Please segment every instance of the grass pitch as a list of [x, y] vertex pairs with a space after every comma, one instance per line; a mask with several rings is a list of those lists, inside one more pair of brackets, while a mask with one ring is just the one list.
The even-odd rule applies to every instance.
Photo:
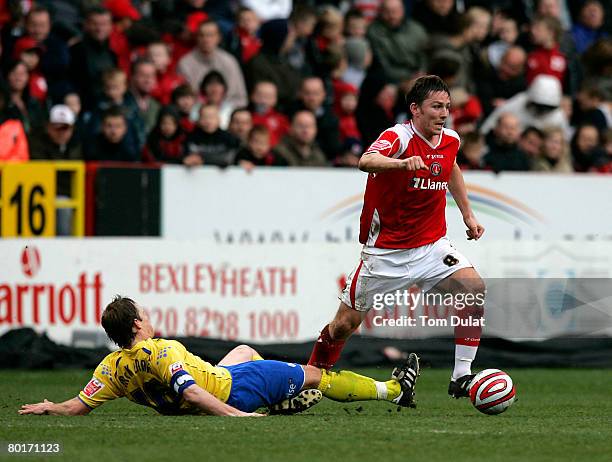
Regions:
[[[339, 403], [325, 400], [304, 414], [251, 419], [185, 416], [166, 417], [122, 399], [106, 404], [86, 417], [18, 416], [17, 410], [21, 404], [41, 401], [45, 397], [55, 402], [73, 397], [90, 378], [90, 371], [0, 371], [0, 442], [61, 442], [64, 452], [59, 456], [31, 457], [0, 455], [1, 460], [143, 461], [281, 461], [286, 462], [411, 461], [612, 461], [612, 415], [611, 370], [570, 370], [522, 369], [508, 370], [516, 385], [518, 402], [505, 413], [498, 416], [487, 416], [476, 411], [466, 399], [455, 401], [446, 396], [449, 370], [423, 369], [417, 388], [417, 410], [400, 409], [385, 402]], [[360, 371], [379, 379], [388, 379], [389, 370], [376, 369]]]

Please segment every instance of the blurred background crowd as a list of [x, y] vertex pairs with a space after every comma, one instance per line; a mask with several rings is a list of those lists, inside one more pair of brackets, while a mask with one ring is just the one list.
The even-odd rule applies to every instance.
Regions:
[[417, 76], [434, 73], [444, 79], [451, 90], [452, 108], [447, 124], [463, 138], [458, 162], [463, 169], [501, 171], [612, 172], [612, 3], [595, 0], [323, 0], [101, 0], [0, 0], [1, 54], [0, 105], [0, 162], [34, 159], [137, 162], [227, 166], [355, 166], [362, 151], [385, 129], [406, 119], [404, 96]]

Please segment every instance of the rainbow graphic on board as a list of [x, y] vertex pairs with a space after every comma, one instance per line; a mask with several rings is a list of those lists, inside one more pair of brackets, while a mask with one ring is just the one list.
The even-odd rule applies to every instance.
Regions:
[[[466, 184], [469, 199], [474, 210], [483, 214], [493, 216], [508, 223], [516, 225], [518, 221], [523, 225], [534, 226], [545, 223], [545, 219], [541, 214], [527, 206], [526, 204], [506, 195], [490, 189], [474, 184]], [[330, 219], [334, 221], [345, 219], [353, 215], [359, 216], [363, 203], [363, 194], [358, 194], [349, 197], [339, 202], [325, 211], [320, 216], [320, 220]], [[457, 207], [455, 202], [449, 192], [447, 192], [447, 204], [451, 207]]]

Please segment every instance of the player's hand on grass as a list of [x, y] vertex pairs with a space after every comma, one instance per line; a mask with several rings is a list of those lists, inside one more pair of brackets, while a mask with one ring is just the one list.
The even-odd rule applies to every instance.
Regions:
[[420, 169], [428, 170], [428, 168], [423, 160], [420, 156], [413, 156], [406, 159], [400, 160], [402, 168], [406, 170], [412, 171], [416, 171]]
[[40, 403], [32, 404], [28, 404], [22, 405], [20, 410], [18, 412], [19, 414], [24, 415], [28, 414], [41, 415], [47, 414], [51, 405], [55, 404], [45, 398], [44, 401]]
[[464, 218], [464, 222], [467, 227], [466, 233], [469, 240], [478, 240], [482, 236], [484, 232], [484, 228], [473, 215]]

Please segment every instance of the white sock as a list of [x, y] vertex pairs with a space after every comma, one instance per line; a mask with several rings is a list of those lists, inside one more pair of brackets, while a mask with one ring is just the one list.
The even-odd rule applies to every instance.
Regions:
[[471, 374], [471, 362], [475, 359], [478, 347], [469, 346], [463, 345], [455, 345], [455, 362], [454, 369], [452, 375], [452, 381], [465, 375]]

